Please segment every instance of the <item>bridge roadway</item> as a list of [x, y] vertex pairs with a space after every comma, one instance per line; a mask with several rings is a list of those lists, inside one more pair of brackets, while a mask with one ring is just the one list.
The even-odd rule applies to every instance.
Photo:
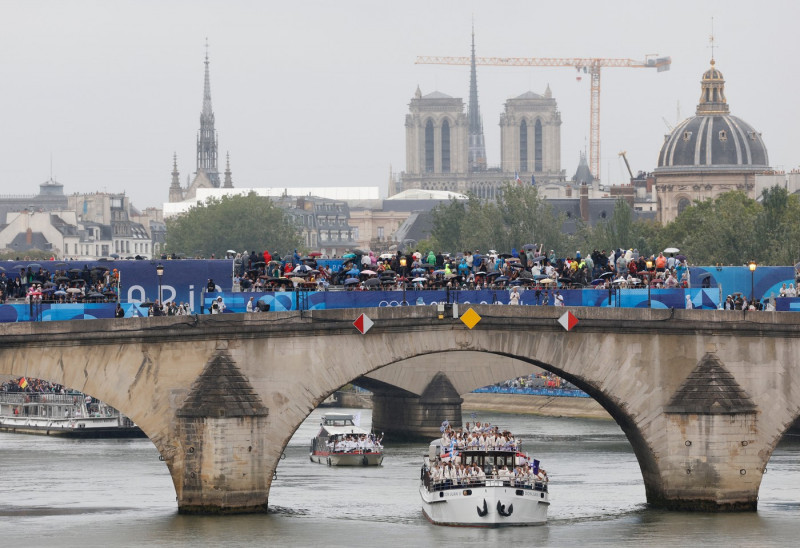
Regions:
[[[266, 512], [272, 478], [286, 443], [307, 415], [332, 392], [353, 380], [376, 389], [375, 420], [378, 426], [403, 425], [419, 434], [435, 435], [443, 417], [459, 425], [460, 394], [542, 368], [564, 377], [594, 397], [621, 426], [637, 455], [650, 505], [666, 508], [720, 511], [756, 509], [759, 485], [773, 449], [800, 412], [800, 314], [729, 311], [573, 308], [580, 323], [568, 333], [556, 321], [565, 308], [479, 305], [473, 307], [483, 318], [472, 331], [456, 318], [439, 319], [434, 306], [268, 313], [7, 324], [0, 326], [0, 374], [41, 378], [81, 390], [109, 403], [134, 420], [154, 443], [172, 473], [180, 513]], [[357, 332], [351, 323], [363, 311], [376, 323], [365, 336]]]

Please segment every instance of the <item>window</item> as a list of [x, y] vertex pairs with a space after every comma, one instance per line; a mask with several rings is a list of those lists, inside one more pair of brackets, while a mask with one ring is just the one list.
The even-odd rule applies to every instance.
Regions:
[[450, 128], [448, 120], [444, 120], [441, 130], [441, 146], [442, 168], [442, 173], [449, 173], [451, 168], [450, 165]]
[[377, 235], [378, 239], [382, 241], [384, 238], [384, 227], [380, 226], [382, 227], [377, 227]]
[[534, 146], [535, 164], [534, 168], [537, 173], [543, 171], [543, 145], [542, 141], [543, 135], [542, 125], [541, 121], [537, 119], [535, 124], [534, 139]]
[[678, 202], [678, 206], [677, 207], [679, 216], [690, 204], [690, 200], [689, 199], [684, 197], [685, 198], [681, 198]]
[[683, 140], [688, 142], [692, 135], [692, 132], [690, 131], [685, 131], [683, 135]]
[[527, 124], [525, 120], [523, 120], [520, 125], [519, 132], [519, 149], [520, 157], [519, 168], [522, 173], [528, 171], [528, 159]]
[[428, 119], [425, 129], [425, 172], [430, 173], [434, 172], [434, 130], [432, 121]]
[[720, 132], [719, 130], [719, 140], [723, 142], [726, 141], [727, 141], [727, 135], [725, 130], [721, 130]]

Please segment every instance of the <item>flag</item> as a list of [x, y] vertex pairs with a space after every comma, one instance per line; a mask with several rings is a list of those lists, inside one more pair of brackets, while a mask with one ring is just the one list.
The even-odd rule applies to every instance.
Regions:
[[531, 185], [534, 186], [536, 185], [535, 177], [532, 173], [531, 178]]
[[522, 181], [517, 171], [515, 171], [515, 180], [517, 184], [521, 185], [522, 183]]
[[533, 461], [533, 474], [535, 475], [539, 473], [539, 467], [540, 461], [535, 459]]
[[21, 377], [19, 381], [19, 386], [21, 389], [25, 389], [28, 385], [28, 383], [25, 377]]
[[353, 424], [356, 426], [360, 426], [361, 414], [361, 412], [360, 411], [353, 415]]

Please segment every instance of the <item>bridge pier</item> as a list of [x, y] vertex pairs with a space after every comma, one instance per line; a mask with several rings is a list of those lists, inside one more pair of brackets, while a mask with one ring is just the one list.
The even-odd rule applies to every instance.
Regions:
[[440, 426], [446, 420], [454, 427], [460, 428], [462, 424], [461, 415], [461, 405], [463, 400], [444, 373], [438, 372], [420, 396], [400, 389], [376, 392], [373, 395], [373, 429], [377, 432], [383, 432], [388, 439], [397, 439], [430, 441], [441, 436]]
[[758, 492], [766, 462], [759, 440], [757, 407], [716, 355], [708, 352], [664, 407], [665, 432], [657, 438], [664, 444], [659, 452], [661, 456], [658, 460], [659, 475], [644, 473], [648, 502], [653, 505], [672, 510], [719, 511], [753, 511], [757, 510]]
[[217, 350], [209, 361], [202, 373], [195, 381], [186, 399], [177, 413], [177, 429], [168, 441], [154, 440], [169, 468], [176, 488], [179, 512], [187, 514], [223, 514], [267, 512], [268, 494], [281, 449], [268, 442], [268, 411], [226, 350]]

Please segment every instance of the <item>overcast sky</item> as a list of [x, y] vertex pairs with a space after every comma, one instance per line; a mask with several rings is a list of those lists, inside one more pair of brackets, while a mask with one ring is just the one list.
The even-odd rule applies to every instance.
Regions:
[[[672, 57], [672, 70], [609, 68], [602, 71], [601, 116], [601, 175], [606, 183], [628, 182], [619, 152], [626, 149], [633, 170], [653, 170], [668, 125], [694, 114], [699, 95], [701, 74], [709, 67], [711, 20], [714, 16], [717, 67], [724, 73], [730, 111], [763, 133], [772, 167], [788, 170], [798, 166], [800, 155], [794, 130], [800, 121], [795, 55], [800, 51], [799, 2], [738, 1], [549, 1], [308, 1], [14, 1], [0, 0], [0, 194], [35, 194], [52, 173], [68, 192], [126, 192], [136, 207], [159, 206], [167, 200], [173, 152], [177, 153], [182, 185], [195, 168], [196, 140], [202, 103], [205, 38], [210, 42], [211, 89], [220, 149], [220, 172], [229, 150], [235, 186], [380, 186], [385, 193], [390, 167], [397, 173], [405, 168], [405, 114], [418, 84], [424, 94], [436, 90], [468, 101], [469, 67], [414, 65], [416, 55], [468, 55], [473, 17], [478, 56], [643, 58], [649, 53]], [[589, 77], [577, 81], [575, 69], [478, 67], [478, 87], [489, 165], [500, 164], [499, 116], [507, 99], [529, 91], [543, 94], [548, 82], [562, 115], [562, 167], [571, 178], [589, 138]]]

